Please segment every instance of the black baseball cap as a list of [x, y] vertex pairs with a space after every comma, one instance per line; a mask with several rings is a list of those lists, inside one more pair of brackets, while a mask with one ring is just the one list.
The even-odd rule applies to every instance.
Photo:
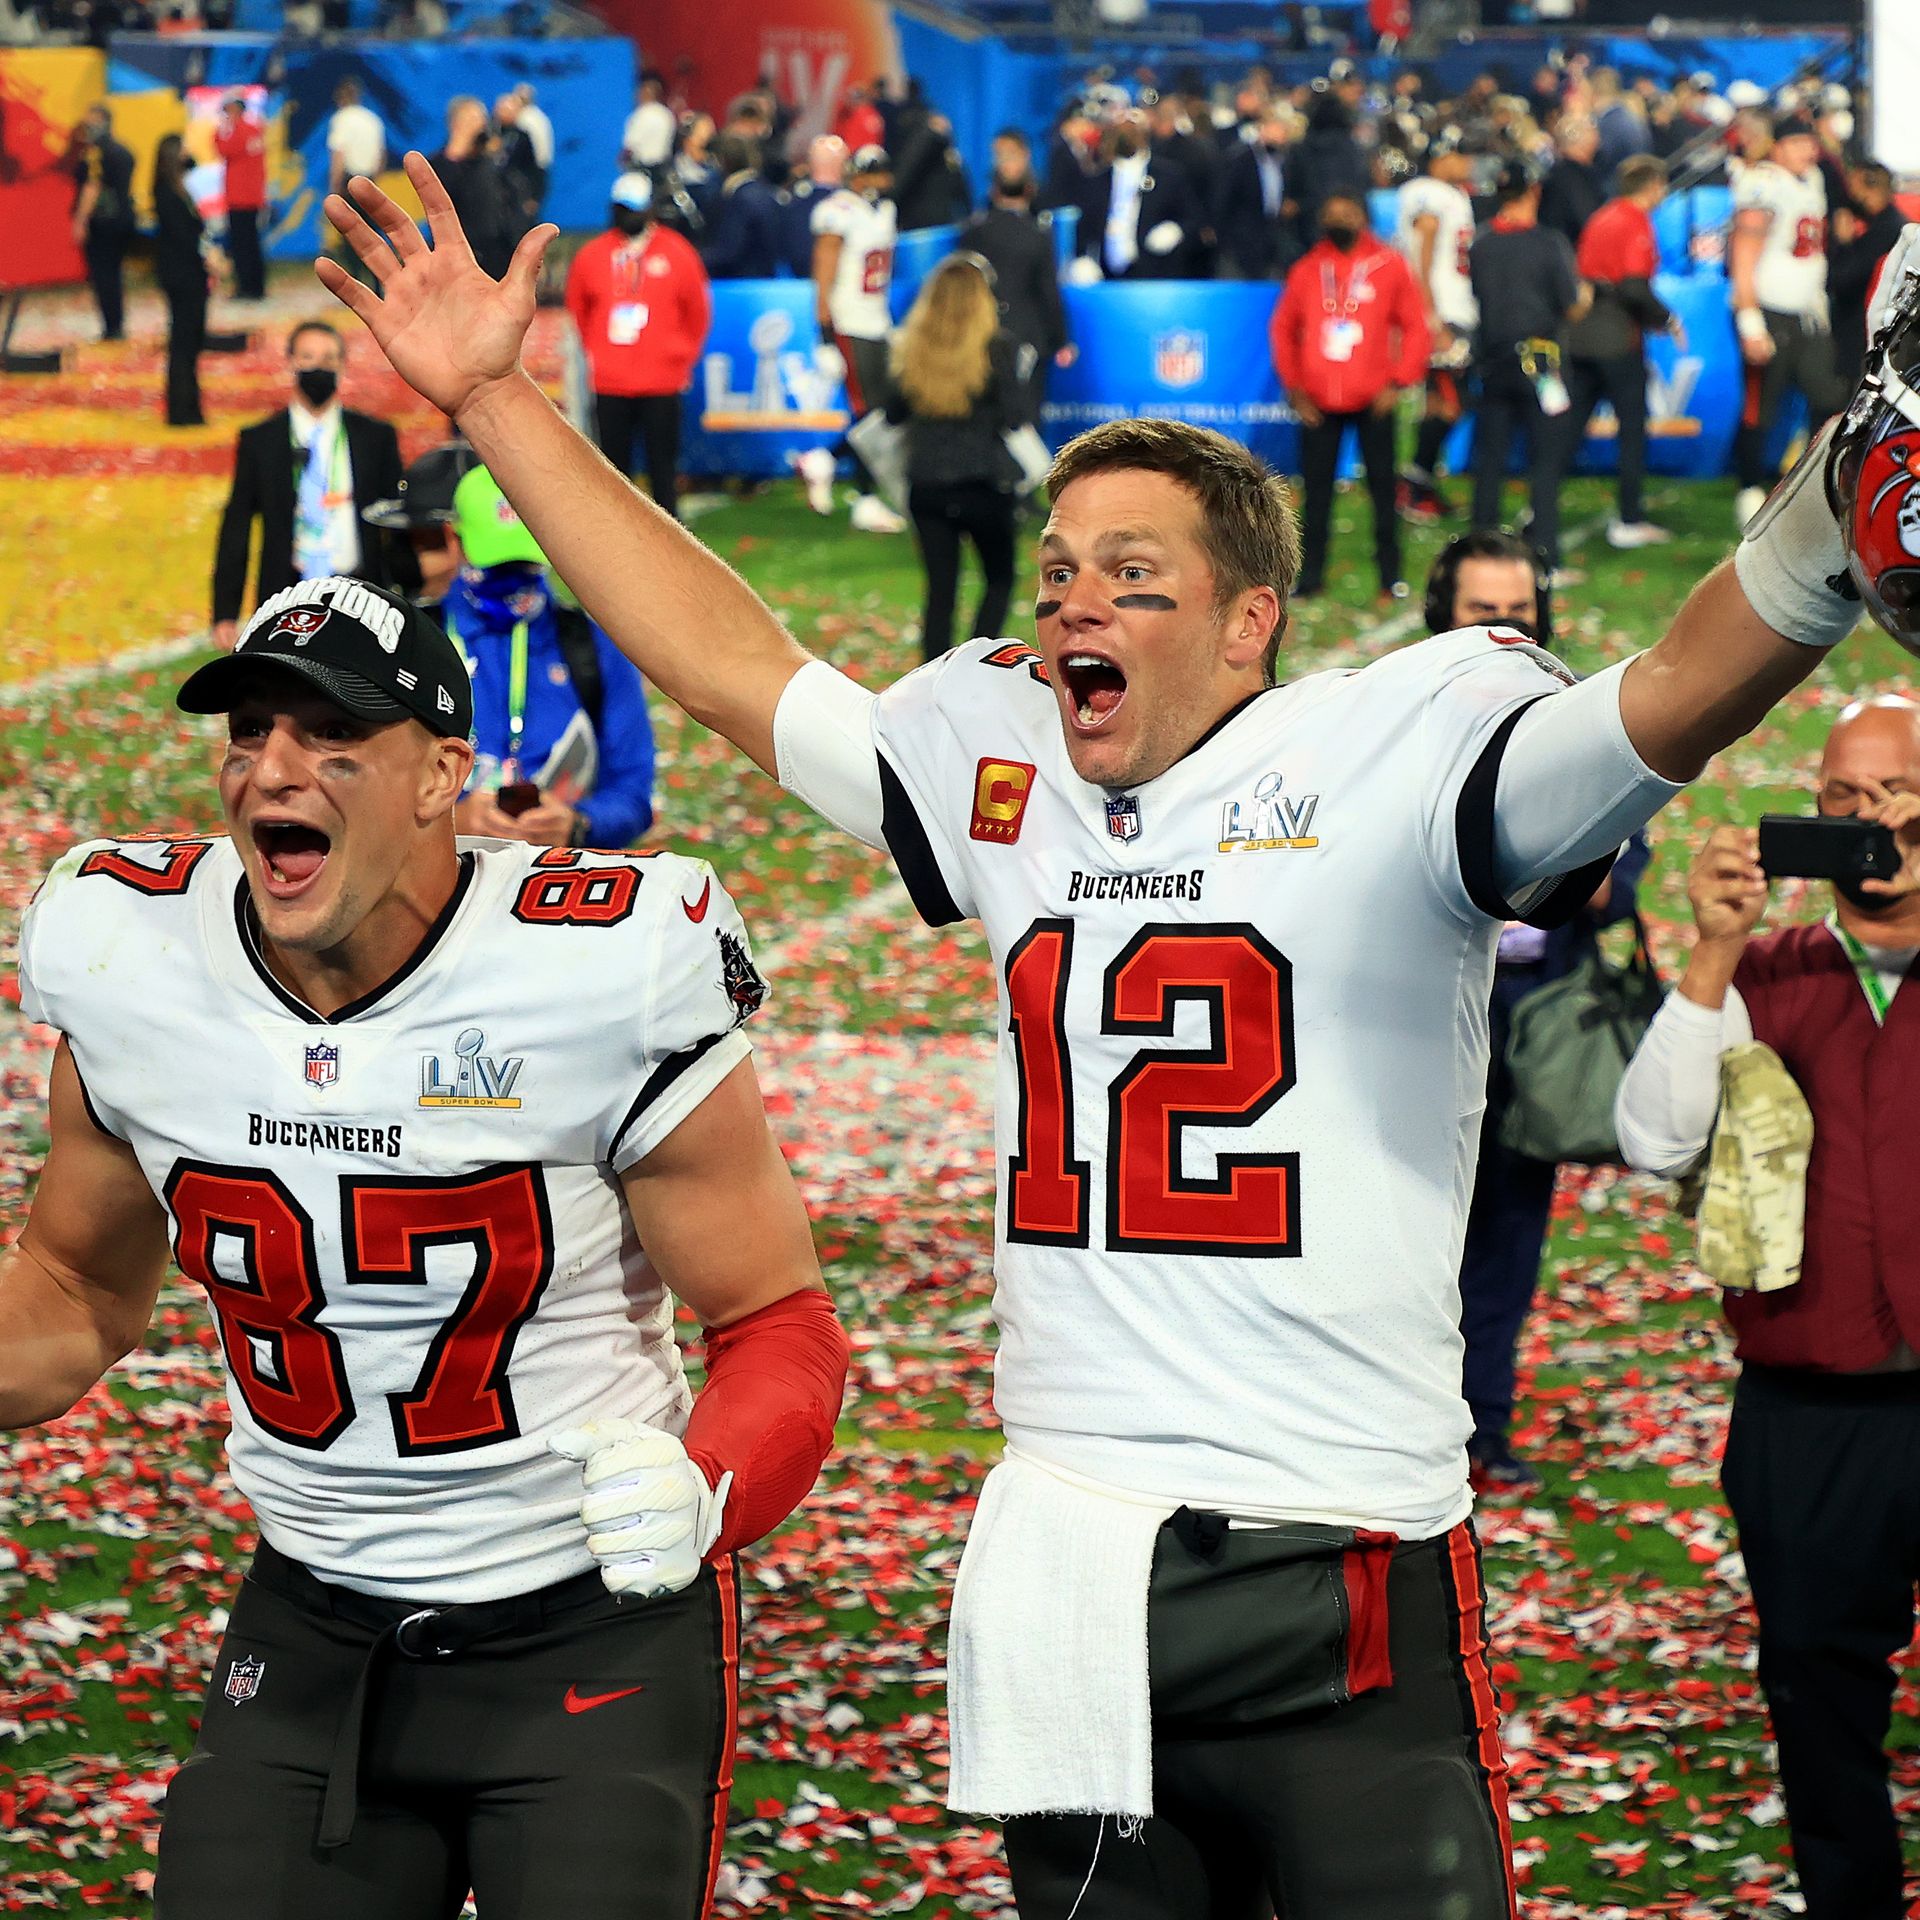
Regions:
[[1772, 123], [1772, 136], [1776, 142], [1792, 137], [1804, 137], [1817, 140], [1818, 134], [1813, 122], [1797, 109], [1777, 116]]
[[389, 530], [405, 530], [416, 527], [451, 524], [455, 517], [453, 499], [459, 480], [480, 463], [478, 453], [464, 440], [456, 439], [425, 451], [404, 470], [396, 497], [373, 502], [360, 516], [368, 523]]
[[229, 712], [246, 690], [251, 668], [267, 663], [302, 676], [347, 713], [379, 723], [415, 718], [437, 735], [466, 739], [472, 730], [472, 688], [462, 656], [442, 628], [401, 596], [359, 580], [330, 576], [299, 582], [270, 598], [252, 617], [232, 653], [204, 664], [180, 686], [175, 703], [184, 712], [204, 714]]

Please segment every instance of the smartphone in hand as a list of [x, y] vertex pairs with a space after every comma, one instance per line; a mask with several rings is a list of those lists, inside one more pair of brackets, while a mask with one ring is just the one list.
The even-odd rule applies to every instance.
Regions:
[[1828, 880], [1894, 879], [1900, 871], [1901, 861], [1892, 831], [1884, 825], [1848, 816], [1768, 814], [1759, 821], [1759, 863], [1769, 878], [1791, 877]]

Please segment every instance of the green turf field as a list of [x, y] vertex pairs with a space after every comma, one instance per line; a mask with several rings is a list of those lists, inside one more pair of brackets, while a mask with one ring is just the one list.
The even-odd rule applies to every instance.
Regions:
[[[760, 1034], [763, 1077], [857, 1351], [841, 1450], [798, 1519], [750, 1558], [743, 1748], [723, 1912], [997, 1914], [1010, 1910], [996, 1842], [943, 1813], [942, 1618], [967, 1514], [996, 1444], [990, 1402], [991, 976], [973, 931], [915, 929], [883, 863], [791, 804], [726, 746], [657, 705], [663, 842], [711, 857], [739, 899], [776, 988]], [[1483, 1510], [1526, 1911], [1533, 1915], [1783, 1915], [1785, 1841], [1755, 1687], [1739, 1565], [1714, 1476], [1730, 1374], [1713, 1298], [1687, 1271], [1690, 1230], [1652, 1182], [1579, 1174], [1563, 1181], [1542, 1301], [1522, 1344], [1532, 1381], [1520, 1443], [1547, 1474], [1541, 1498]], [[168, 1292], [146, 1353], [58, 1427], [11, 1439], [0, 1511], [0, 1912], [144, 1914], [157, 1804], [174, 1757], [185, 1748], [249, 1520], [219, 1469], [223, 1411], [211, 1334], [196, 1298]], [[204, 828], [215, 821], [207, 734], [172, 712], [173, 667], [0, 693], [0, 983], [10, 988], [16, 914], [41, 867], [71, 840], [102, 831]], [[918, 577], [909, 540], [850, 534], [782, 485], [700, 517], [696, 529], [764, 591], [803, 641], [876, 686], [909, 666]], [[1906, 657], [1878, 635], [1858, 636], [1803, 693], [1660, 820], [1644, 901], [1669, 966], [1685, 944], [1684, 863], [1708, 822], [1804, 803], [1808, 773], [1829, 719], [1856, 692], [1906, 684]], [[1559, 649], [1584, 671], [1650, 642], [1729, 541], [1731, 488], [1653, 483], [1649, 511], [1684, 534], [1671, 548], [1617, 555], [1593, 537], [1567, 557], [1588, 576], [1562, 596]], [[1295, 617], [1282, 672], [1359, 660], [1414, 637], [1411, 619], [1372, 602], [1361, 495], [1343, 493], [1330, 593]], [[0, 1001], [0, 1236], [15, 1230], [31, 1194], [47, 1036], [27, 1032], [9, 998]], [[1920, 1802], [1911, 1684], [1902, 1682], [1896, 1792]], [[1609, 501], [1597, 482], [1569, 487], [1564, 524], [1596, 529]], [[1417, 582], [1440, 536], [1417, 534], [1406, 565]]]

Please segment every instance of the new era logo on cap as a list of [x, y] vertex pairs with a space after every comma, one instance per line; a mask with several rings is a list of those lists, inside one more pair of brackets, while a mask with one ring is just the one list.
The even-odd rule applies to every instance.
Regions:
[[412, 717], [442, 736], [466, 737], [472, 725], [471, 683], [457, 647], [439, 624], [395, 593], [348, 577], [330, 576], [299, 582], [272, 597], [254, 614], [233, 654], [207, 663], [185, 681], [176, 699], [184, 712], [223, 713], [261, 683], [258, 669], [268, 665], [297, 675], [346, 712], [375, 723], [392, 723]]

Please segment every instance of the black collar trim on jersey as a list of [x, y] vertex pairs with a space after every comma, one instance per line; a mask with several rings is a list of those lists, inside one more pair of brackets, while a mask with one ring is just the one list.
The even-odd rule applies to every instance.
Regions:
[[242, 949], [257, 975], [286, 1009], [309, 1024], [330, 1025], [344, 1023], [364, 1014], [395, 991], [430, 957], [456, 916], [469, 891], [476, 869], [473, 853], [460, 853], [458, 878], [449, 899], [409, 959], [377, 987], [328, 1016], [320, 1014], [283, 985], [270, 970], [260, 949], [257, 918], [252, 908], [249, 885], [244, 873], [236, 885], [235, 918]]
[[1281, 690], [1276, 686], [1261, 688], [1246, 696], [1223, 714], [1180, 756], [1180, 760], [1192, 757], [1250, 707], [1267, 694]]

